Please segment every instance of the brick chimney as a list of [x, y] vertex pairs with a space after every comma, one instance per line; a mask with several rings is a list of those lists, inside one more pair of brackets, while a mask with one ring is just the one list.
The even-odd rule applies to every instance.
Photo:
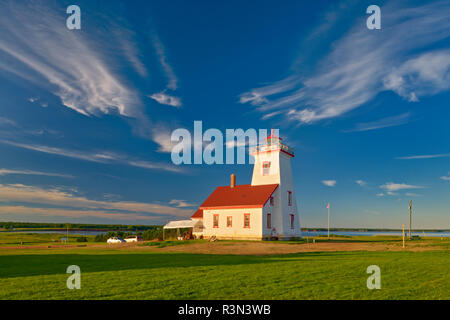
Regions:
[[236, 176], [235, 174], [231, 174], [230, 181], [231, 179], [230, 183], [230, 187], [233, 188], [236, 186]]

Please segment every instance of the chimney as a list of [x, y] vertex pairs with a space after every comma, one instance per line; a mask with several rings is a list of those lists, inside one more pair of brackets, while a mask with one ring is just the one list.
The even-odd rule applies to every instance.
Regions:
[[230, 187], [233, 188], [235, 187], [236, 183], [236, 176], [235, 174], [231, 174], [231, 178]]

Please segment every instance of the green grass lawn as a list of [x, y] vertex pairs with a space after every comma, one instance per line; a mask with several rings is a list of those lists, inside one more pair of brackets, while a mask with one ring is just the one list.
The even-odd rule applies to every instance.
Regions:
[[[0, 299], [450, 299], [450, 256], [447, 251], [401, 252], [337, 252], [305, 253], [271, 256], [246, 256], [175, 253], [94, 249], [82, 248], [40, 250], [34, 249], [0, 250]], [[70, 290], [66, 288], [66, 281], [69, 275], [65, 273], [67, 267], [73, 264], [81, 266], [81, 290]], [[367, 277], [366, 268], [373, 263], [381, 268], [381, 290], [369, 290], [366, 285]]]
[[[0, 247], [7, 246], [34, 245], [50, 245], [67, 244], [60, 241], [62, 238], [66, 238], [66, 234], [62, 233], [54, 234], [46, 233], [36, 233], [30, 232], [24, 233], [20, 232], [0, 232]], [[85, 236], [69, 234], [67, 243], [80, 244], [80, 243], [76, 241], [79, 238], [85, 238], [91, 242], [94, 240], [94, 236]]]

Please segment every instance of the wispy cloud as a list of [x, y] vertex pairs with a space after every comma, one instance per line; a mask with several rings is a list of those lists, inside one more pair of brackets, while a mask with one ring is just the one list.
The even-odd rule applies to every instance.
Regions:
[[74, 176], [70, 175], [56, 173], [44, 172], [28, 170], [18, 170], [6, 169], [2, 168], [4, 169], [0, 169], [0, 176], [9, 175], [35, 175], [50, 176], [55, 177], [70, 178], [74, 178]]
[[406, 160], [423, 159], [430, 159], [437, 158], [450, 157], [450, 154], [431, 154], [427, 155], [418, 155], [408, 156], [396, 157], [396, 159], [402, 160]]
[[441, 176], [440, 179], [446, 181], [450, 181], [450, 173], [449, 171], [449, 176]]
[[95, 218], [108, 219], [114, 221], [125, 221], [127, 222], [135, 220], [141, 220], [147, 222], [156, 221], [160, 221], [162, 217], [160, 216], [150, 216], [133, 213], [124, 213], [110, 212], [99, 210], [73, 209], [49, 208], [32, 207], [20, 205], [8, 205], [4, 206], [0, 206], [0, 216], [7, 216], [11, 217], [16, 216], [33, 218], [38, 217], [50, 217], [54, 219], [57, 217], [61, 217], [78, 219]]
[[326, 186], [330, 187], [334, 187], [336, 185], [337, 181], [335, 180], [322, 180], [322, 183]]
[[390, 182], [380, 186], [380, 188], [387, 190], [388, 193], [391, 192], [408, 189], [418, 189], [425, 188], [421, 186], [411, 185], [403, 183], [398, 183]]
[[148, 96], [150, 98], [156, 101], [161, 104], [167, 105], [178, 108], [182, 106], [181, 99], [178, 97], [172, 96], [164, 92], [160, 92]]
[[362, 180], [356, 180], [355, 183], [356, 183], [361, 186], [362, 186], [362, 187], [367, 185], [367, 182], [366, 182]]
[[173, 67], [169, 64], [167, 55], [165, 47], [156, 33], [153, 33], [151, 37], [153, 46], [155, 50], [160, 63], [162, 69], [168, 81], [166, 89], [160, 92], [152, 94], [147, 96], [161, 104], [166, 105], [172, 106], [178, 108], [182, 106], [182, 103], [180, 98], [166, 92], [169, 90], [175, 91], [178, 87], [178, 79], [174, 72]]
[[168, 60], [165, 48], [159, 37], [158, 37], [156, 33], [152, 33], [152, 42], [154, 47], [160, 63], [163, 69], [168, 80], [167, 88], [171, 89], [172, 90], [176, 90], [178, 87], [178, 79], [172, 67], [168, 62]]
[[45, 146], [43, 145], [22, 143], [6, 140], [0, 140], [0, 143], [3, 143], [17, 147], [29, 150], [76, 159], [99, 163], [120, 164], [148, 169], [169, 171], [170, 172], [182, 172], [181, 168], [176, 166], [164, 163], [146, 161], [137, 159], [133, 159], [124, 155], [114, 152], [101, 150], [97, 151], [89, 151], [73, 150], [61, 148]]
[[125, 38], [116, 39], [109, 34], [109, 40], [89, 38], [92, 33], [86, 32], [74, 32], [67, 29], [64, 22], [65, 16], [47, 6], [34, 2], [19, 3], [5, 0], [0, 6], [0, 26], [3, 30], [3, 35], [0, 40], [0, 53], [1, 57], [0, 70], [13, 73], [30, 81], [50, 91], [61, 99], [62, 104], [86, 116], [116, 112], [121, 115], [134, 117], [140, 114], [138, 94], [111, 68], [118, 61], [112, 61], [113, 57], [98, 50], [98, 43], [102, 42], [111, 46], [120, 41], [123, 45]]
[[375, 130], [383, 128], [392, 127], [402, 125], [407, 123], [410, 117], [410, 113], [405, 113], [396, 116], [388, 117], [378, 120], [370, 122], [360, 123], [355, 126], [355, 128], [349, 130], [345, 130], [342, 132], [359, 132], [366, 131]]
[[6, 125], [14, 127], [17, 127], [18, 126], [16, 122], [10, 119], [4, 117], [0, 117], [0, 125]]
[[[62, 190], [57, 188], [47, 189], [19, 184], [9, 185], [0, 184], [0, 203], [5, 205], [0, 207], [0, 213], [17, 213], [26, 214], [35, 213], [41, 215], [48, 215], [80, 217], [90, 216], [119, 219], [149, 219], [160, 218], [161, 216], [188, 217], [192, 212], [192, 210], [185, 209], [157, 203], [146, 203], [130, 201], [101, 201], [89, 199], [85, 197], [77, 195], [72, 192]], [[26, 204], [17, 206], [11, 204], [17, 202]], [[43, 209], [42, 206], [50, 206]]]
[[[353, 28], [343, 37], [337, 41], [328, 55], [321, 59], [314, 73], [310, 75], [298, 74], [266, 86], [261, 87], [240, 95], [240, 102], [256, 104], [259, 110], [264, 113], [283, 110], [288, 117], [302, 123], [313, 123], [320, 120], [337, 117], [366, 103], [372, 99], [379, 93], [386, 90], [393, 91], [409, 101], [417, 101], [421, 96], [432, 95], [449, 89], [450, 63], [450, 52], [446, 50], [433, 50], [429, 48], [450, 37], [450, 3], [446, 1], [436, 1], [430, 4], [406, 8], [393, 1], [382, 7], [383, 23], [381, 32], [368, 30], [365, 26], [364, 16], [358, 19]], [[296, 83], [299, 76], [303, 77], [301, 83]]]
[[[143, 96], [130, 80], [129, 73], [135, 71], [140, 77], [147, 77], [149, 72], [142, 58], [135, 33], [125, 26], [125, 22], [121, 20], [120, 24], [109, 17], [97, 16], [107, 27], [108, 33], [102, 30], [72, 31], [65, 28], [65, 10], [56, 3], [47, 4], [37, 1], [3, 1], [0, 5], [0, 27], [3, 31], [0, 41], [0, 73], [12, 74], [58, 97], [63, 105], [85, 116], [100, 116], [106, 114], [115, 114], [126, 117], [133, 126], [134, 131], [143, 137], [151, 139], [151, 135], [141, 128], [144, 124], [148, 127], [153, 125], [152, 120], [144, 114]], [[157, 35], [153, 32], [154, 53], [162, 65], [162, 72], [170, 79], [167, 88], [174, 90], [178, 87], [178, 79], [167, 61], [166, 50]], [[181, 99], [163, 91], [152, 95], [152, 99], [164, 104], [176, 107], [181, 106]], [[47, 102], [43, 102], [37, 97], [32, 97], [28, 100], [46, 107]], [[122, 70], [128, 70], [125, 77]]]
[[197, 205], [188, 202], [184, 200], [180, 200], [174, 199], [170, 201], [169, 204], [174, 205], [181, 208], [186, 207], [193, 207]]

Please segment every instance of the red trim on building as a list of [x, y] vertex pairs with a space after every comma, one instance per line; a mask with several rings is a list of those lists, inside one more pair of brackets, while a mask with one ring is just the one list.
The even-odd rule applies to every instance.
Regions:
[[[262, 174], [263, 176], [267, 176], [270, 175], [270, 170], [271, 162], [269, 161], [264, 161], [262, 164]], [[266, 174], [265, 172], [267, 168], [267, 172]], [[267, 167], [266, 169], [265, 165], [267, 165]]]
[[239, 206], [224, 206], [206, 207], [202, 207], [203, 210], [209, 210], [226, 209], [237, 209], [254, 208], [262, 208], [265, 206], [263, 205], [243, 205]]
[[227, 216], [227, 227], [232, 227], [232, 216]]
[[[250, 215], [251, 214], [248, 213], [244, 214], [244, 226], [242, 227], [246, 228], [250, 228]], [[248, 226], [246, 226], [246, 217], [248, 217]]]
[[264, 151], [260, 151], [256, 153], [252, 153], [249, 155], [253, 155], [252, 156], [256, 154], [263, 153], [268, 153], [276, 151], [279, 151], [284, 153], [292, 157], [296, 157], [294, 155], [288, 152], [283, 150], [280, 148], [278, 149], [268, 150]]

